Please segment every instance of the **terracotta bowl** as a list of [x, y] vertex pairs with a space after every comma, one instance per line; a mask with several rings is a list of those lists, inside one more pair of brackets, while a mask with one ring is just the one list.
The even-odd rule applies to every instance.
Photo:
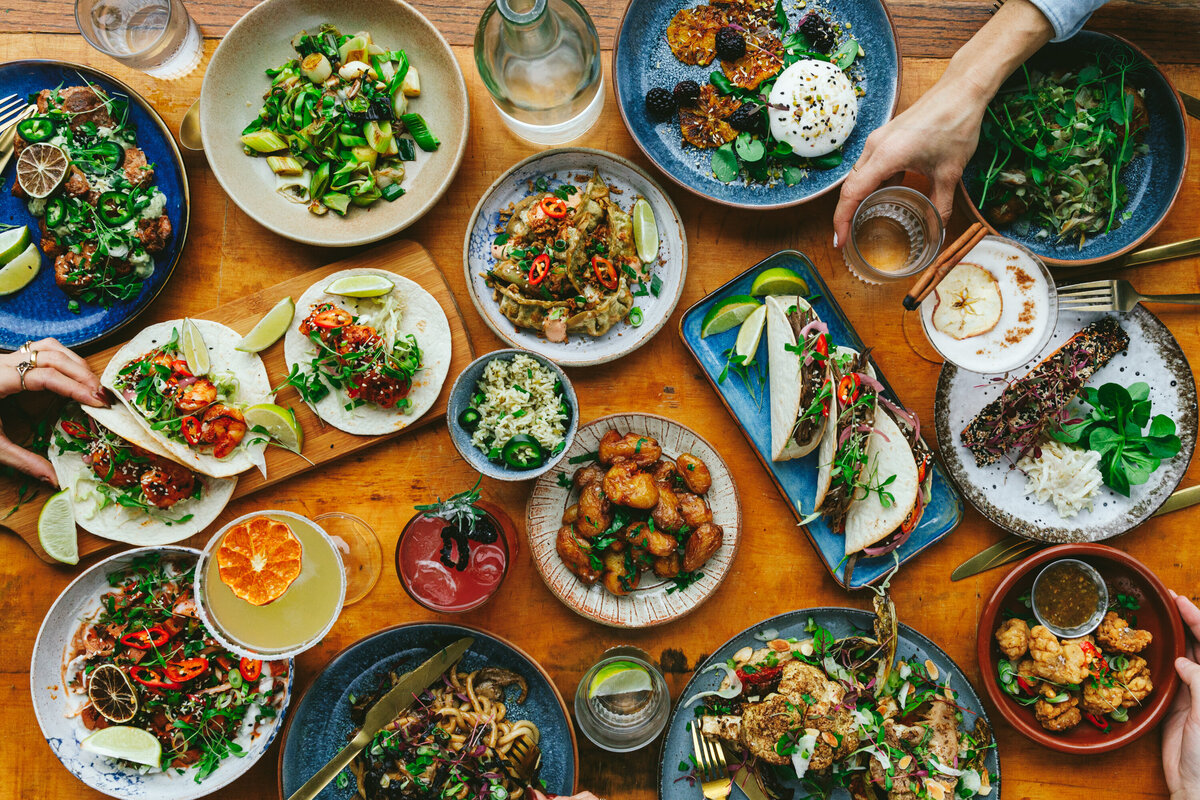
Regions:
[[[1146, 566], [1123, 551], [1101, 544], [1066, 544], [1049, 548], [1022, 562], [1003, 579], [986, 603], [978, 628], [977, 653], [986, 692], [1003, 717], [1015, 728], [1032, 741], [1059, 752], [1074, 754], [1100, 754], [1124, 747], [1156, 727], [1168, 710], [1179, 683], [1173, 661], [1185, 653], [1185, 634], [1182, 621], [1165, 586]], [[1151, 645], [1139, 654], [1148, 662], [1154, 688], [1145, 706], [1130, 710], [1129, 722], [1114, 722], [1109, 732], [1105, 734], [1085, 720], [1071, 731], [1059, 734], [1044, 730], [1035, 718], [1032, 708], [1022, 706], [1004, 692], [998, 680], [998, 663], [1001, 658], [993, 633], [1003, 620], [1003, 610], [1027, 613], [1019, 598], [1030, 593], [1035, 576], [1045, 564], [1062, 558], [1077, 558], [1096, 568], [1105, 579], [1111, 599], [1119, 593], [1133, 597], [1141, 606], [1137, 611], [1118, 611], [1138, 628], [1150, 631], [1154, 637]]]

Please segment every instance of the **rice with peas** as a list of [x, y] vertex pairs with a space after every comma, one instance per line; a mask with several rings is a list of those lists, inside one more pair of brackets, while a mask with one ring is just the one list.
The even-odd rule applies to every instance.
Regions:
[[480, 415], [478, 426], [472, 434], [472, 444], [491, 458], [498, 458], [500, 449], [514, 436], [529, 435], [536, 439], [548, 455], [558, 454], [563, 445], [568, 412], [557, 377], [550, 369], [526, 355], [516, 355], [511, 359], [497, 358], [487, 363], [482, 377], [476, 385], [476, 391], [471, 404]]

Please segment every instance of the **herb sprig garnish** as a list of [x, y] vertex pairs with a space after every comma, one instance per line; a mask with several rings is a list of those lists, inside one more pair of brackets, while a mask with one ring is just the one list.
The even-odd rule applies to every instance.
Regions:
[[479, 489], [482, 479], [481, 474], [472, 488], [458, 493], [443, 501], [439, 495], [435, 503], [414, 506], [415, 510], [424, 512], [426, 516], [442, 519], [459, 529], [469, 537], [475, 533], [478, 523], [486, 516], [486, 512], [475, 504], [482, 498]]

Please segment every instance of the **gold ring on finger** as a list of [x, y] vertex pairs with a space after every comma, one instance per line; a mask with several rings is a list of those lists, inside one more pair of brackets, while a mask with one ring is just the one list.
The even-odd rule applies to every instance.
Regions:
[[38, 357], [39, 351], [30, 349], [28, 352], [28, 362], [32, 368], [36, 368], [38, 365]]
[[25, 381], [26, 379], [26, 375], [30, 370], [34, 369], [34, 365], [28, 361], [21, 361], [16, 367], [19, 377], [22, 391], [26, 391], [27, 389]]
[[18, 352], [23, 352], [28, 353], [32, 352], [33, 340], [28, 340], [23, 344], [22, 344], [18, 350]]

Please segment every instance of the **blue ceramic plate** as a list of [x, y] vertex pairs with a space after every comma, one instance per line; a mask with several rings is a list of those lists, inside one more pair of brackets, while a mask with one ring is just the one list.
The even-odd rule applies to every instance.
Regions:
[[[414, 623], [388, 628], [364, 638], [335, 656], [309, 687], [295, 707], [284, 733], [279, 762], [279, 791], [281, 800], [288, 798], [347, 744], [357, 729], [350, 719], [350, 696], [376, 689], [388, 670], [413, 670], [443, 647], [467, 635], [476, 640], [461, 662], [468, 671], [488, 666], [506, 668], [526, 677], [530, 691], [525, 703], [515, 703], [516, 687], [508, 689], [508, 709], [510, 718], [526, 719], [536, 724], [541, 733], [542, 768], [541, 776], [550, 794], [572, 794], [578, 771], [578, 753], [574, 732], [564, 702], [547, 674], [529, 656], [499, 637], [466, 626], [434, 623]], [[326, 800], [347, 800], [356, 794], [353, 780], [343, 789], [332, 783], [317, 796]]]
[[[675, 709], [662, 744], [659, 778], [659, 800], [694, 800], [699, 790], [682, 777], [688, 773], [679, 769], [681, 763], [688, 763], [694, 751], [688, 724], [694, 717], [693, 708], [683, 708], [682, 703], [699, 691], [718, 689], [720, 681], [719, 671], [703, 673], [703, 669], [719, 661], [724, 662], [743, 646], [762, 647], [762, 642], [753, 635], [765, 629], [775, 629], [781, 638], [812, 639], [804, 630], [810, 618], [839, 638], [871, 630], [875, 615], [858, 609], [824, 607], [788, 612], [766, 620], [736, 635], [719, 648], [700, 665], [680, 696], [681, 702]], [[963, 672], [943, 650], [926, 637], [907, 625], [900, 624], [897, 658], [923, 663], [928, 659], [938, 667], [941, 681], [949, 680], [964, 717], [959, 730], [971, 730], [977, 716], [989, 721], [979, 697]], [[993, 790], [991, 798], [1000, 798], [1000, 763], [997, 749], [992, 747], [985, 760]], [[739, 800], [746, 796], [736, 787], [730, 797]], [[837, 800], [848, 798], [849, 794], [843, 790], [831, 796]]]
[[[814, 310], [829, 328], [832, 344], [862, 351], [866, 348], [807, 256], [795, 251], [781, 251], [759, 263], [686, 310], [680, 324], [680, 334], [747, 438], [799, 520], [811, 513], [815, 498], [818, 455], [816, 451], [804, 458], [781, 462], [770, 460], [770, 416], [768, 390], [765, 376], [757, 399], [741, 379], [731, 373], [723, 382], [718, 379], [726, 364], [726, 351], [733, 346], [738, 328], [701, 339], [700, 326], [711, 305], [729, 295], [748, 295], [755, 276], [763, 270], [775, 267], [791, 268], [808, 283]], [[916, 529], [898, 551], [902, 563], [950, 533], [962, 521], [963, 500], [949, 482], [936, 458], [933, 467], [932, 496]], [[844, 537], [833, 533], [821, 517], [803, 528], [831, 574], [849, 589], [871, 584], [883, 577], [895, 564], [892, 554], [859, 558], [847, 585], [844, 558]], [[900, 405], [904, 404], [890, 386], [879, 365], [872, 361], [887, 398]], [[766, 364], [766, 336], [762, 337], [755, 361]]]
[[1173, 206], [1183, 181], [1189, 154], [1186, 118], [1178, 94], [1154, 61], [1141, 50], [1120, 37], [1089, 31], [1083, 31], [1065, 42], [1047, 44], [1027, 62], [1029, 67], [1043, 70], [1075, 70], [1091, 61], [1094, 54], [1131, 60], [1138, 65], [1132, 73], [1133, 85], [1144, 93], [1150, 124], [1144, 140], [1150, 151], [1136, 157], [1119, 175], [1128, 192], [1128, 199], [1120, 214], [1129, 216], [1114, 231], [1089, 238], [1082, 248], [1071, 242], [1058, 243], [1051, 237], [1037, 235], [1041, 231], [1022, 220], [1004, 228], [996, 228], [983, 217], [975, 204], [980, 192], [979, 179], [990, 163], [994, 151], [980, 146], [964, 171], [963, 184], [972, 212], [993, 231], [1023, 244], [1052, 266], [1066, 267], [1083, 266], [1114, 258], [1132, 250], [1156, 230]]
[[[130, 116], [137, 133], [137, 143], [155, 167], [155, 183], [167, 198], [166, 212], [174, 230], [167, 248], [154, 257], [155, 269], [137, 297], [107, 307], [82, 303], [78, 314], [68, 310], [69, 298], [54, 282], [53, 260], [43, 256], [43, 267], [33, 281], [15, 294], [0, 297], [0, 349], [13, 351], [27, 340], [51, 336], [72, 347], [92, 342], [118, 329], [135, 319], [163, 289], [182, 252], [188, 229], [190, 199], [187, 179], [181, 156], [165, 123], [143, 98], [125, 84], [90, 67], [52, 60], [23, 60], [0, 65], [0, 95], [28, 96], [46, 88], [94, 83], [113, 95], [124, 95], [130, 99]], [[35, 243], [40, 237], [37, 220], [27, 209], [25, 201], [12, 195], [15, 173], [15, 159], [0, 177], [0, 222], [11, 225], [27, 225], [33, 230]]]
[[[793, 186], [754, 184], [740, 178], [729, 184], [718, 181], [711, 171], [711, 150], [702, 150], [683, 141], [677, 119], [659, 123], [648, 116], [645, 106], [646, 93], [653, 87], [672, 89], [679, 80], [691, 79], [703, 85], [714, 70], [720, 71], [719, 60], [705, 67], [686, 65], [675, 58], [666, 40], [667, 26], [679, 9], [701, 5], [703, 0], [631, 0], [623, 18], [613, 55], [613, 72], [617, 103], [626, 127], [641, 150], [661, 171], [685, 189], [724, 205], [746, 208], [782, 208], [806, 202], [840, 185], [861, 153], [867, 136], [893, 116], [898, 99], [901, 67], [899, 49], [887, 8], [881, 0], [831, 0], [821, 6], [833, 20], [848, 23], [865, 54], [850, 70], [866, 93], [860, 100], [857, 125], [844, 146], [842, 164], [829, 170], [811, 169], [803, 180]], [[790, 26], [793, 30], [805, 11], [787, 3]]]

